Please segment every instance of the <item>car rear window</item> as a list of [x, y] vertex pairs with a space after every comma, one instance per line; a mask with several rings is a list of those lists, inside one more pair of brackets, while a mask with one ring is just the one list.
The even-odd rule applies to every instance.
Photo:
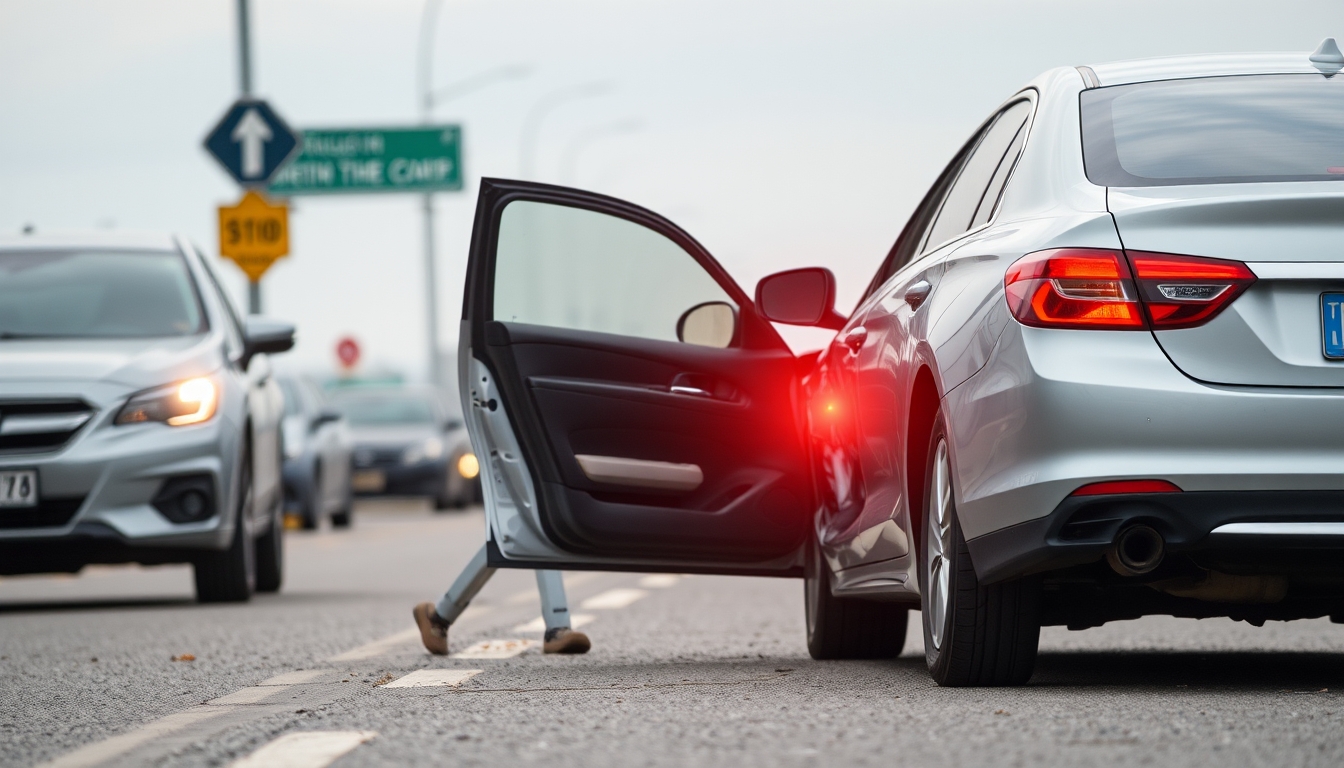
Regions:
[[183, 256], [174, 252], [36, 250], [32, 251], [0, 251], [0, 339], [43, 338], [126, 338], [183, 336], [204, 332], [206, 325], [194, 285]]
[[1079, 96], [1086, 175], [1095, 184], [1110, 186], [1143, 186], [1290, 181], [1344, 181], [1344, 78], [1329, 79], [1318, 74], [1237, 76], [1151, 82], [1086, 90]]

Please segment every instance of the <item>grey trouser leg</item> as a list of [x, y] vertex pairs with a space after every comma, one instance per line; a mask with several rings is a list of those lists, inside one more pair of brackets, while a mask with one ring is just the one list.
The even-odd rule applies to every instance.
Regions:
[[553, 629], [570, 627], [570, 617], [561, 572], [553, 570], [535, 570], [538, 589], [540, 594], [543, 619], [548, 632]]
[[[486, 566], [486, 549], [484, 544], [473, 557], [445, 594], [441, 597], [436, 606], [435, 612], [450, 624], [458, 618], [493, 575], [496, 569]], [[563, 591], [560, 592], [563, 605]], [[538, 578], [540, 583], [540, 571]]]

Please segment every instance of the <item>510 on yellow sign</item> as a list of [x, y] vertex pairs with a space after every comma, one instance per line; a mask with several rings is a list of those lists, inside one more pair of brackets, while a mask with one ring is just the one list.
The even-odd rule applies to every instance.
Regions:
[[219, 253], [234, 261], [247, 275], [250, 281], [257, 282], [276, 260], [289, 253], [288, 208], [283, 204], [272, 204], [255, 191], [249, 190], [235, 206], [219, 206]]

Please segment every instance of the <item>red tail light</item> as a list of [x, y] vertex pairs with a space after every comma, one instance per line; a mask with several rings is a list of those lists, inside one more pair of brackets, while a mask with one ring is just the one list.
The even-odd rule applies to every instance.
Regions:
[[1162, 480], [1127, 480], [1123, 481], [1110, 481], [1088, 484], [1080, 487], [1069, 495], [1074, 496], [1085, 496], [1123, 494], [1152, 493], [1169, 493], [1182, 492], [1181, 488], [1172, 483]]
[[1143, 252], [1123, 252], [1105, 249], [1068, 248], [1042, 251], [1026, 255], [1011, 266], [1005, 277], [1005, 291], [1010, 312], [1024, 325], [1040, 327], [1109, 330], [1172, 329], [1195, 327], [1212, 319], [1257, 280], [1254, 274], [1241, 262], [1201, 257]]
[[1201, 257], [1129, 251], [1128, 255], [1133, 266], [1152, 327], [1156, 330], [1194, 327], [1209, 321], [1245, 291], [1257, 278], [1244, 264], [1234, 261]]
[[1043, 251], [1026, 255], [1010, 267], [1005, 278], [1005, 289], [1009, 308], [1016, 319], [1025, 325], [1041, 327], [1087, 329], [1144, 329], [1146, 325], [1127, 263], [1122, 252], [1100, 249], [1078, 249], [1070, 248]]

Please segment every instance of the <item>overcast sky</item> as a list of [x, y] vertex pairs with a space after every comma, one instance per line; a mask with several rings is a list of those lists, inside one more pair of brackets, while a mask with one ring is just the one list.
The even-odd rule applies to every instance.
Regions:
[[[443, 86], [503, 66], [530, 66], [529, 76], [481, 89], [440, 107], [436, 120], [464, 125], [466, 190], [438, 196], [440, 315], [445, 347], [455, 345], [471, 213], [480, 176], [520, 176], [521, 128], [528, 111], [552, 93], [586, 83], [610, 83], [608, 92], [561, 106], [542, 124], [534, 178], [609, 193], [667, 214], [703, 242], [748, 291], [766, 273], [797, 266], [828, 265], [840, 279], [841, 303], [850, 308], [931, 180], [973, 129], [996, 105], [1041, 71], [1057, 66], [1180, 53], [1313, 49], [1325, 35], [1344, 35], [1344, 9], [1337, 0], [1093, 1], [1082, 0], [790, 1], [778, 0], [447, 0], [435, 31], [434, 83]], [[201, 139], [238, 93], [234, 0], [0, 0], [0, 231], [110, 227], [178, 231], [216, 254], [215, 206], [235, 201], [239, 190], [201, 149]], [[348, 333], [360, 339], [372, 364], [421, 375], [425, 369], [420, 201], [410, 196], [299, 198], [291, 217], [292, 252], [263, 281], [266, 313], [298, 322], [301, 339], [289, 362], [321, 375], [333, 370], [335, 340]], [[252, 0], [255, 88], [296, 128], [409, 124], [418, 120], [415, 69], [422, 0]], [[221, 268], [245, 305], [242, 274], [228, 263]]]

